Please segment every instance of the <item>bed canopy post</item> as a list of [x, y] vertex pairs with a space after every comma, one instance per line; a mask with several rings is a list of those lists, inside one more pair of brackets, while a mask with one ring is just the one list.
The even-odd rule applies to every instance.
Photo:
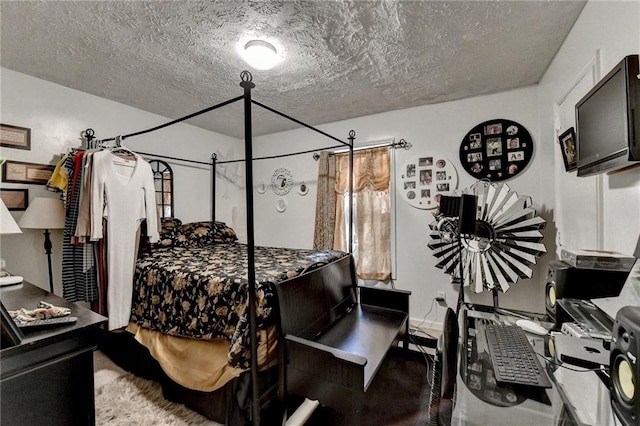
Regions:
[[353, 209], [354, 202], [353, 198], [354, 160], [354, 147], [355, 131], [350, 129], [348, 138], [349, 142], [349, 222], [348, 241], [349, 253], [353, 254]]
[[255, 85], [252, 81], [252, 76], [250, 72], [244, 70], [241, 74], [241, 81], [240, 85], [244, 90], [245, 152], [245, 168], [247, 233], [248, 274], [247, 278], [248, 296], [248, 308], [250, 332], [251, 367], [252, 401], [251, 408], [253, 425], [260, 426], [260, 412], [258, 378], [257, 348], [256, 305], [255, 283], [256, 279], [255, 266], [254, 217], [253, 200], [252, 135], [251, 90]]
[[211, 196], [211, 221], [215, 223], [216, 215], [216, 170], [217, 154], [213, 153], [211, 156], [211, 189], [212, 187]]

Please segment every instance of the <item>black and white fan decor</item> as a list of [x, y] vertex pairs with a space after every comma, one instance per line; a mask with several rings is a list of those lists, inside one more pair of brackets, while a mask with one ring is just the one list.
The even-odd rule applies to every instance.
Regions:
[[[438, 212], [435, 214], [436, 220], [429, 225], [431, 232], [431, 240], [428, 245], [439, 261], [436, 266], [459, 280], [462, 272], [463, 285], [469, 287], [475, 294], [485, 290], [505, 292], [521, 278], [531, 278], [533, 272], [530, 266], [536, 264], [536, 258], [546, 253], [541, 230], [545, 227], [546, 223], [531, 206], [533, 202], [529, 196], [520, 196], [507, 185], [479, 181], [462, 193], [477, 195], [476, 221], [474, 234], [460, 234], [458, 226], [458, 219], [445, 217]], [[460, 268], [460, 256], [462, 260], [462, 268]]]

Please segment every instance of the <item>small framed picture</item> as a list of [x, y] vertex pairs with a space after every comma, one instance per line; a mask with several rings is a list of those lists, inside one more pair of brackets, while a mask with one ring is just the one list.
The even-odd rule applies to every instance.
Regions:
[[6, 189], [0, 189], [0, 197], [9, 211], [23, 211], [27, 209], [28, 205], [28, 189]]
[[46, 165], [22, 162], [7, 160], [3, 165], [2, 181], [6, 182], [28, 184], [38, 184], [42, 185], [46, 184], [51, 177], [55, 168], [53, 165]]
[[4, 124], [0, 124], [0, 146], [26, 150], [30, 150], [31, 142], [30, 134], [31, 130], [27, 128]]
[[559, 136], [559, 141], [566, 171], [570, 171], [576, 169], [577, 165], [575, 135], [574, 129], [575, 128], [571, 127]]
[[502, 123], [491, 123], [493, 124], [489, 124], [484, 127], [484, 134], [487, 135], [497, 135], [502, 133]]

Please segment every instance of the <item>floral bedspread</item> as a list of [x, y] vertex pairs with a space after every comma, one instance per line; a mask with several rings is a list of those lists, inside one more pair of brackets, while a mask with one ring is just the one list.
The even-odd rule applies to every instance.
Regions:
[[[247, 289], [247, 246], [239, 243], [220, 243], [220, 244], [184, 247], [157, 248], [137, 260], [135, 273], [131, 320], [141, 326], [170, 335], [202, 339], [226, 338], [230, 343], [229, 364], [234, 367], [248, 369], [250, 365], [249, 329], [247, 311], [248, 298]], [[256, 315], [259, 329], [274, 322], [276, 296], [273, 284], [291, 278], [348, 255], [340, 251], [321, 251], [260, 247], [255, 248], [256, 291]]]

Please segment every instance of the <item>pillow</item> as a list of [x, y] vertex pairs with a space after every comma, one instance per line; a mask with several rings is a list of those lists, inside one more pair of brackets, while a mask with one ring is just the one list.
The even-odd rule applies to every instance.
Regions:
[[181, 228], [184, 240], [184, 244], [192, 246], [195, 245], [211, 244], [223, 242], [232, 242], [238, 240], [234, 230], [226, 226], [226, 224], [222, 222], [201, 221], [203, 222], [195, 222], [184, 224]]
[[237, 236], [234, 230], [226, 225], [224, 222], [219, 222], [215, 221], [214, 224], [214, 241], [219, 242], [234, 242], [238, 240]]
[[182, 223], [180, 219], [174, 218], [161, 218], [161, 223], [160, 236], [159, 240], [155, 245], [155, 247], [170, 247], [180, 244], [179, 237], [182, 231], [181, 229]]
[[192, 246], [207, 244], [213, 244], [213, 234], [210, 220], [209, 221], [195, 222], [183, 224], [181, 228], [184, 239], [183, 245]]

